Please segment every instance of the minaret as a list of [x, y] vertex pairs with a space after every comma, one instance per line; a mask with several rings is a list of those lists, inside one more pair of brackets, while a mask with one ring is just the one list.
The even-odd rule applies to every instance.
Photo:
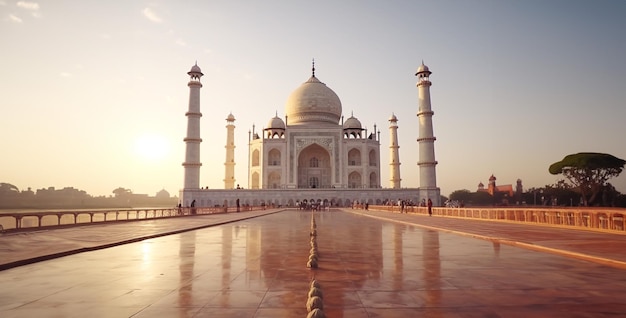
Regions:
[[184, 190], [191, 189], [200, 189], [200, 169], [201, 165], [200, 158], [200, 144], [202, 140], [200, 137], [200, 119], [202, 115], [200, 111], [200, 89], [202, 86], [200, 79], [203, 75], [196, 63], [187, 74], [191, 77], [188, 83], [190, 90], [188, 111], [185, 115], [187, 116], [187, 136], [184, 140], [186, 147], [185, 161], [183, 164], [185, 172], [184, 179]]
[[235, 164], [234, 157], [234, 148], [235, 150], [234, 140], [235, 118], [231, 112], [226, 119], [227, 123], [226, 127], [227, 131], [226, 150], [225, 173], [224, 183], [225, 189], [234, 189], [235, 182], [234, 173]]
[[399, 154], [399, 149], [397, 131], [398, 127], [397, 122], [398, 120], [394, 113], [389, 120], [390, 124], [389, 128], [390, 130], [390, 175], [391, 177], [389, 185], [391, 189], [400, 189], [401, 187], [400, 169]]
[[422, 62], [415, 75], [418, 77], [417, 87], [418, 89], [418, 111], [417, 115], [419, 122], [419, 138], [417, 139], [419, 146], [419, 159], [418, 164], [420, 172], [420, 188], [420, 193], [426, 193], [429, 198], [436, 204], [440, 200], [439, 193], [436, 183], [436, 169], [437, 162], [435, 158], [434, 143], [436, 139], [433, 133], [432, 117], [434, 113], [431, 109], [430, 88], [432, 84], [429, 79], [431, 73], [426, 65]]

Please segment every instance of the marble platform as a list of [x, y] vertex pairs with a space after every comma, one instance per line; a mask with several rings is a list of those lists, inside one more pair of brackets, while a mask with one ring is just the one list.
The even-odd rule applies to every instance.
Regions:
[[[321, 285], [325, 315], [331, 317], [613, 317], [625, 314], [626, 262], [623, 251], [626, 241], [625, 235], [525, 225], [349, 209], [327, 212], [265, 211], [93, 226], [0, 236], [0, 261], [7, 269], [0, 271], [0, 317], [307, 317], [306, 302], [310, 282], [314, 277]], [[316, 220], [320, 268], [310, 270], [306, 265], [310, 250], [311, 216]]]

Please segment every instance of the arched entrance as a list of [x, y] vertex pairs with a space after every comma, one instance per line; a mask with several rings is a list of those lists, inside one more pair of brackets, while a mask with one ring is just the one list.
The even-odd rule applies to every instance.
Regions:
[[298, 188], [330, 188], [332, 174], [331, 172], [330, 155], [327, 150], [317, 144], [311, 144], [300, 152], [298, 159], [298, 167], [297, 172]]

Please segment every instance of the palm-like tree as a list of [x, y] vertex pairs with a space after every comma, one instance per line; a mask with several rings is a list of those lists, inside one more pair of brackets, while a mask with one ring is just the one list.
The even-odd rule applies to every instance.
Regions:
[[9, 194], [17, 194], [19, 193], [19, 189], [14, 185], [7, 183], [0, 183], [0, 194], [4, 195]]

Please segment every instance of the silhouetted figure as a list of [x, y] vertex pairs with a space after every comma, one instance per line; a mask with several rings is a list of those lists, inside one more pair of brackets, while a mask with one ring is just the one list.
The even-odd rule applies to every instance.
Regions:
[[430, 198], [428, 198], [427, 204], [428, 208], [428, 212], [429, 216], [432, 216], [432, 206], [433, 204]]

